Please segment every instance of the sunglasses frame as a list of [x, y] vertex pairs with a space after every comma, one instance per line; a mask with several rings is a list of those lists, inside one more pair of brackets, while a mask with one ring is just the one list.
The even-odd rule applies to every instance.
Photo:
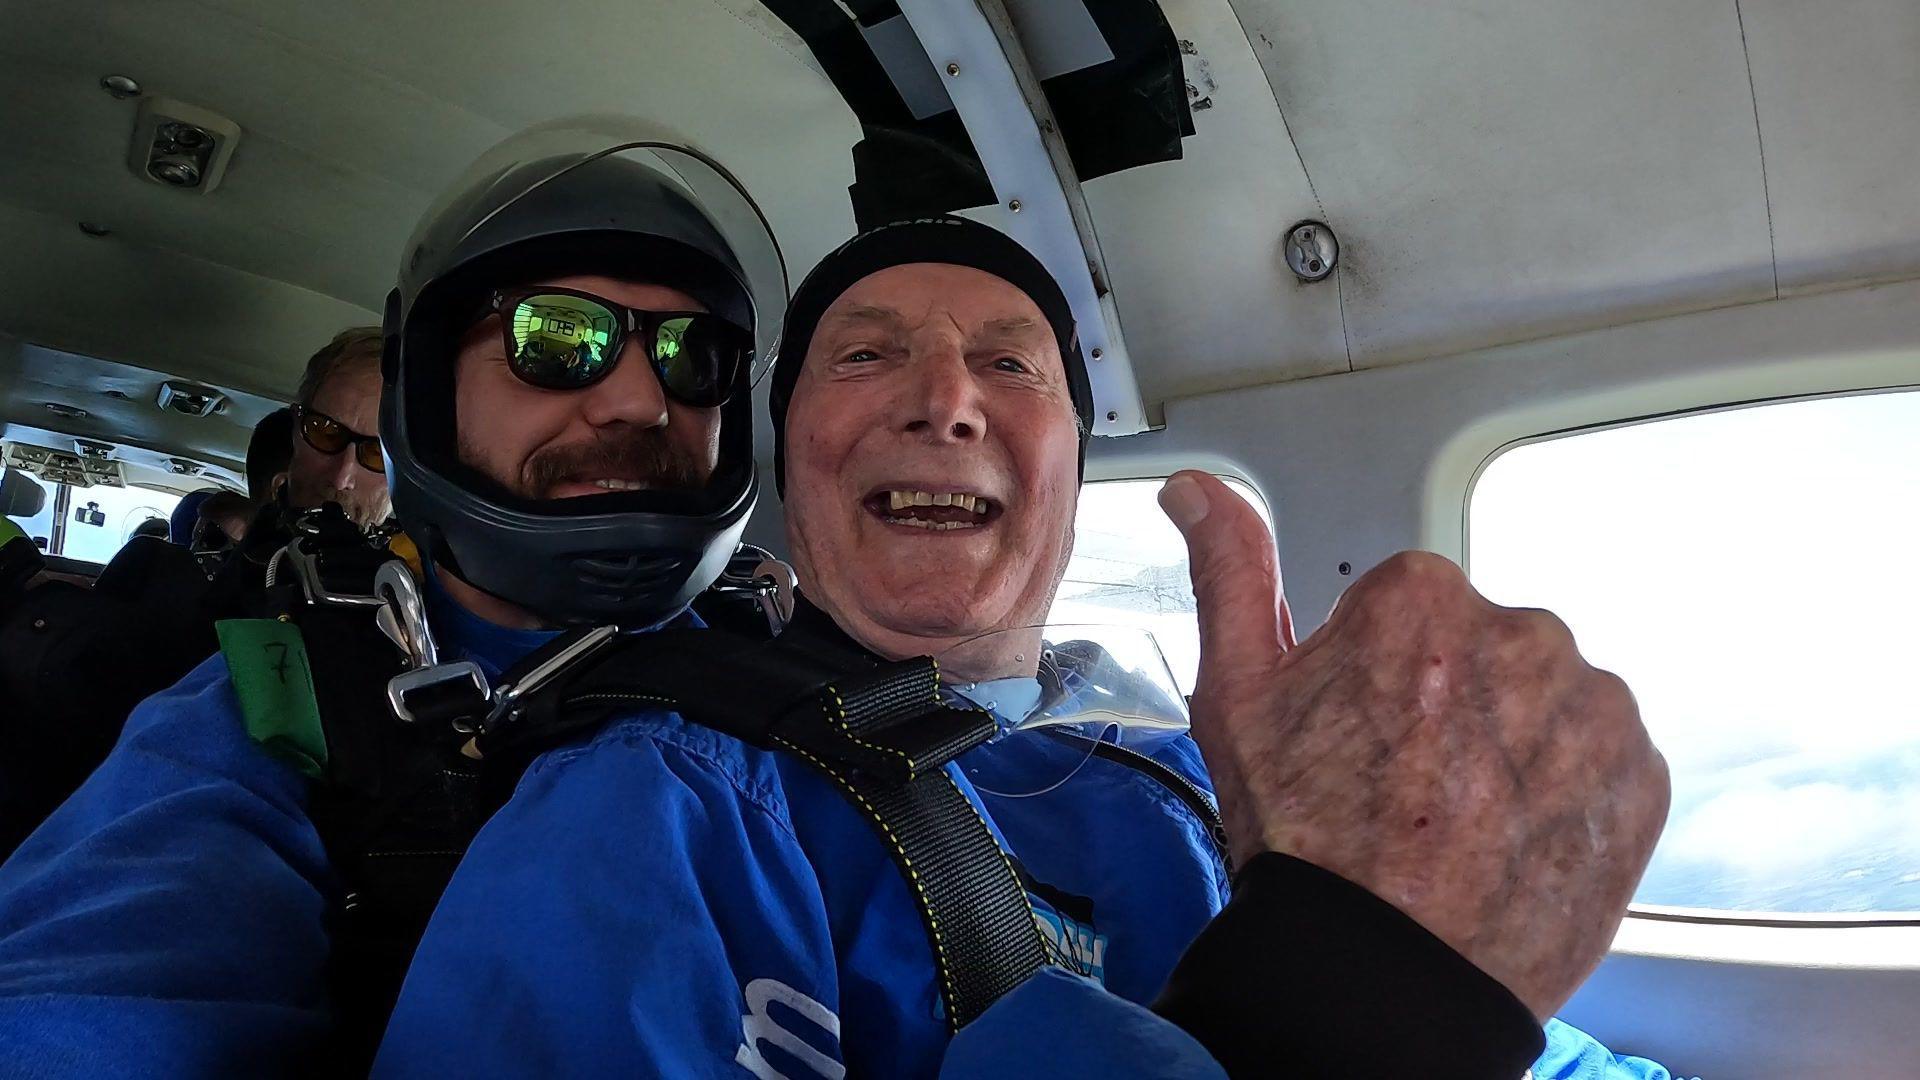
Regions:
[[[510, 371], [522, 382], [542, 389], [565, 391], [586, 389], [605, 379], [619, 366], [629, 340], [639, 340], [650, 369], [664, 394], [675, 402], [695, 408], [718, 408], [730, 400], [742, 371], [750, 369], [754, 348], [753, 333], [729, 319], [710, 311], [678, 310], [660, 311], [632, 308], [587, 291], [562, 287], [544, 286], [495, 290], [487, 304], [488, 310], [499, 318], [504, 351]], [[619, 321], [608, 339], [607, 351], [611, 359], [594, 377], [576, 385], [550, 385], [528, 377], [517, 362], [518, 348], [512, 325], [512, 309], [536, 296], [563, 295], [605, 306]], [[715, 382], [720, 394], [716, 401], [691, 400], [671, 386], [654, 348], [659, 330], [667, 321], [678, 318], [710, 320], [735, 335], [740, 347], [730, 371], [723, 371]]]
[[[360, 467], [376, 473], [385, 474], [385, 455], [379, 436], [358, 433], [338, 419], [308, 405], [295, 405], [294, 410], [294, 428], [303, 442], [316, 452], [328, 456], [337, 455], [352, 447], [356, 464]], [[333, 425], [346, 435], [347, 442], [335, 450], [328, 450], [315, 442], [308, 432], [305, 422], [309, 416]], [[378, 466], [367, 464], [362, 447], [371, 446], [381, 462]]]

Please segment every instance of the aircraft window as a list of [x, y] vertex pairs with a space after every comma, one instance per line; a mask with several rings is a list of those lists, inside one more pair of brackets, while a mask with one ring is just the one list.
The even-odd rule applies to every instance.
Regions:
[[1792, 402], [1659, 421], [1519, 445], [1485, 466], [1470, 503], [1471, 576], [1486, 596], [1501, 604], [1548, 607], [1567, 621], [1589, 661], [1622, 675], [1636, 694], [1647, 726], [1672, 768], [1673, 802], [1668, 826], [1635, 900], [1640, 904], [1809, 914], [1920, 911], [1920, 721], [1912, 680], [1920, 630], [1920, 392], [1905, 392]]
[[30, 483], [43, 489], [45, 493], [44, 503], [38, 513], [30, 517], [15, 517], [11, 519], [30, 537], [37, 538], [50, 544], [53, 530], [52, 524], [56, 501], [56, 486], [45, 482], [25, 471], [15, 471], [19, 482]]
[[[1137, 626], [1152, 630], [1182, 691], [1191, 694], [1197, 669], [1199, 649], [1196, 608], [1190, 582], [1187, 546], [1156, 500], [1164, 479], [1137, 479], [1087, 483], [1082, 489], [1077, 513], [1075, 550], [1049, 615], [1049, 622]], [[1223, 477], [1230, 487], [1255, 506], [1271, 526], [1271, 514], [1261, 497], [1244, 482]]]
[[135, 487], [114, 487], [101, 485], [86, 488], [72, 487], [69, 497], [69, 520], [66, 525], [63, 549], [58, 553], [68, 558], [105, 564], [112, 558], [143, 523], [153, 518], [167, 520], [181, 497], [171, 493]]

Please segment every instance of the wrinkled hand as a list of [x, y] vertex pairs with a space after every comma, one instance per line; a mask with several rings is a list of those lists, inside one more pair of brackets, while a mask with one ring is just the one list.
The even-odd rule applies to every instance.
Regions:
[[1322, 629], [1295, 646], [1272, 538], [1254, 510], [1212, 475], [1188, 472], [1171, 479], [1160, 500], [1187, 538], [1200, 617], [1201, 661], [1192, 707], [1193, 731], [1211, 771], [1236, 860], [1276, 850], [1328, 869], [1388, 900], [1504, 985], [1543, 1020], [1559, 1008], [1605, 955], [1666, 818], [1669, 794], [1666, 764], [1651, 744], [1625, 683], [1583, 661], [1566, 626], [1548, 612], [1497, 607], [1478, 595], [1454, 563], [1426, 552], [1397, 554], [1352, 584]]

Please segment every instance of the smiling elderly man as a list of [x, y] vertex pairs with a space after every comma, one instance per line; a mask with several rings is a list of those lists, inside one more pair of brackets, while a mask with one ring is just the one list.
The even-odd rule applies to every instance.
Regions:
[[[1399, 770], [1367, 765], [1366, 716], [1388, 727], [1405, 709], [1340, 686], [1339, 671], [1398, 670], [1406, 649], [1376, 621], [1399, 609], [1406, 627], [1444, 628], [1463, 645], [1418, 644], [1435, 651], [1425, 696], [1437, 718], [1472, 721], [1437, 676], [1456, 662], [1518, 714], [1557, 693], [1596, 713], [1592, 746], [1618, 745], [1623, 771], [1643, 762], [1644, 732], [1564, 638], [1536, 620], [1511, 627], [1443, 559], [1403, 555], [1362, 580], [1349, 596], [1319, 689], [1340, 691], [1303, 704], [1266, 668], [1294, 647], [1268, 538], [1255, 515], [1210, 477], [1185, 474], [1168, 487], [1167, 506], [1190, 540], [1203, 616], [1203, 674], [1195, 709], [1212, 762], [1230, 779], [1224, 824], [1192, 789], [1211, 786], [1190, 738], [1160, 743], [1150, 757], [1102, 752], [1061, 783], [1021, 789], [1046, 741], [1009, 739], [962, 756], [961, 765], [1020, 866], [1037, 919], [1052, 938], [1087, 943], [1084, 968], [1121, 996], [1144, 1004], [1174, 979], [1159, 1008], [1195, 1033], [1234, 1074], [1255, 1075], [1297, 1055], [1305, 1023], [1346, 1026], [1344, 1071], [1455, 1076], [1499, 1057], [1482, 1039], [1530, 1011], [1545, 1021], [1606, 948], [1594, 933], [1615, 924], [1659, 824], [1652, 772], [1616, 805], [1597, 799], [1600, 827], [1623, 835], [1624, 862], [1592, 871], [1531, 870], [1519, 852], [1506, 872], [1576, 879], [1600, 895], [1570, 897], [1548, 890], [1479, 916], [1507, 927], [1493, 939], [1462, 910], [1481, 903], [1480, 830], [1459, 824], [1436, 831], [1421, 867], [1396, 850], [1398, 826], [1353, 813], [1351, 802], [1419, 805], [1420, 825], [1475, 814], [1524, 834], [1525, 810], [1418, 798], [1443, 762], [1473, 774], [1477, 762], [1407, 740]], [[803, 595], [790, 634], [856, 640], [880, 656], [951, 655], [962, 642], [1043, 623], [1068, 561], [1092, 404], [1069, 309], [1057, 285], [1025, 250], [990, 228], [951, 217], [898, 224], [863, 235], [823, 261], [793, 299], [770, 397], [789, 541]], [[1222, 957], [1273, 911], [1234, 911], [1184, 963], [1181, 953], [1219, 909], [1217, 834], [1229, 840], [1249, 895], [1278, 893], [1276, 873], [1301, 894], [1326, 884], [1273, 868], [1282, 851], [1392, 900], [1425, 931], [1385, 938], [1408, 955], [1383, 958], [1377, 941], [1335, 962], [1353, 968], [1315, 986], [1314, 949], [1297, 949], [1265, 971]], [[1578, 1030], [1552, 1020], [1536, 1076], [1664, 1077], [1656, 1064], [1613, 1057]], [[1284, 802], [1262, 787], [1268, 738], [1245, 725], [1291, 716], [1287, 730], [1330, 764], [1304, 769]], [[1492, 632], [1523, 659], [1550, 658], [1571, 674], [1535, 687], [1480, 651], [1476, 636]], [[983, 669], [960, 677], [1032, 674], [1035, 634], [1001, 633], [1008, 647], [968, 658]], [[1411, 1012], [1456, 1029], [1423, 1032], [1427, 1044], [1384, 1047]], [[1351, 909], [1379, 901], [1349, 896], [1317, 933], [1352, 931]], [[1572, 807], [1595, 793], [1571, 781], [1551, 800]], [[1523, 925], [1561, 904], [1563, 927]]]

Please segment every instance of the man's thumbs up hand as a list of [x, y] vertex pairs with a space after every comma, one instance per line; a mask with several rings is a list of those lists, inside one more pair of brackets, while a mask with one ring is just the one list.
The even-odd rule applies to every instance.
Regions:
[[1325, 626], [1295, 646], [1273, 542], [1257, 513], [1213, 475], [1185, 471], [1169, 480], [1160, 502], [1188, 541], [1200, 622], [1201, 660], [1192, 706], [1193, 731], [1211, 771], [1236, 861], [1270, 850], [1292, 855], [1338, 874], [1394, 904], [1503, 984], [1544, 1020], [1558, 1009], [1604, 956], [1665, 822], [1669, 777], [1624, 682], [1585, 663], [1565, 625], [1548, 612], [1498, 607], [1481, 598], [1454, 563], [1426, 552], [1399, 553], [1354, 582]]

